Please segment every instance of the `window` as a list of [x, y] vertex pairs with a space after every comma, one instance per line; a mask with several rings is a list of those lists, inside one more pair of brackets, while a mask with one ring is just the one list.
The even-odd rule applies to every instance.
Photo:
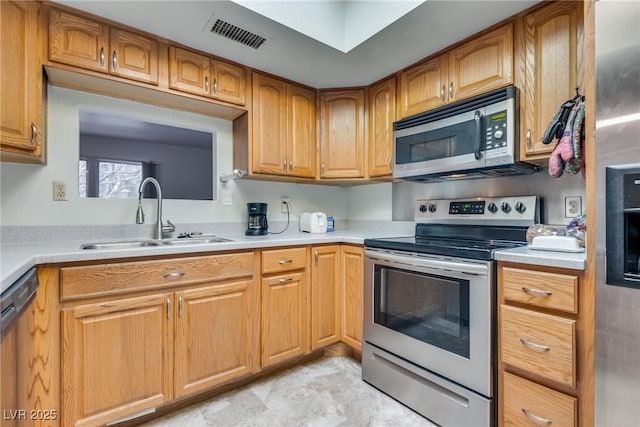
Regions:
[[119, 198], [137, 198], [139, 185], [142, 181], [144, 176], [149, 174], [142, 174], [145, 169], [148, 171], [152, 168], [146, 166], [141, 162], [126, 162], [110, 160], [80, 159], [79, 164], [79, 197]]

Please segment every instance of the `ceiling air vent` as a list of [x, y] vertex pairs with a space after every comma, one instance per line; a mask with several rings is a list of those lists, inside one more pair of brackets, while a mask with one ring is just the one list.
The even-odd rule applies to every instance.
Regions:
[[252, 48], [257, 49], [267, 40], [263, 37], [217, 18], [210, 31], [214, 33]]

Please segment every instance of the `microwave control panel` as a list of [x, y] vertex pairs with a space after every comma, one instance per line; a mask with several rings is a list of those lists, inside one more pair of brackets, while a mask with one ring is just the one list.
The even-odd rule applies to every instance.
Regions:
[[502, 156], [508, 154], [508, 144], [507, 137], [508, 133], [507, 120], [507, 111], [503, 110], [489, 115], [485, 117], [486, 132], [485, 137], [485, 145], [487, 158], [493, 158]]

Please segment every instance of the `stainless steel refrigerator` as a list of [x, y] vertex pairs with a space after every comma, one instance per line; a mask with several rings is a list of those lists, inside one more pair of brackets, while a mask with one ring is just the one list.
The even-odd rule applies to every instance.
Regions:
[[595, 146], [596, 206], [596, 269], [595, 418], [595, 426], [640, 426], [640, 0], [598, 0], [595, 7], [596, 101], [596, 142]]

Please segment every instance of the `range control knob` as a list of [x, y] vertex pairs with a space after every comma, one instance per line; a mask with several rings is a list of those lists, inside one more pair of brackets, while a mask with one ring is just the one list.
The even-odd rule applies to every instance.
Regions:
[[425, 213], [427, 210], [427, 205], [423, 204], [422, 203], [419, 207], [419, 211], [423, 213]]
[[431, 212], [432, 213], [436, 211], [436, 205], [434, 204], [429, 204], [428, 208], [429, 212]]
[[503, 202], [501, 205], [501, 210], [505, 213], [509, 213], [511, 211], [511, 207], [508, 202]]
[[525, 212], [526, 211], [526, 207], [523, 203], [519, 202], [517, 202], [514, 207], [515, 211], [521, 214]]
[[498, 208], [495, 203], [491, 202], [492, 203], [489, 203], [487, 207], [488, 211], [492, 213], [496, 213], [498, 209]]
[[498, 139], [502, 138], [504, 134], [502, 130], [497, 130], [494, 132], [494, 136], [497, 140]]

